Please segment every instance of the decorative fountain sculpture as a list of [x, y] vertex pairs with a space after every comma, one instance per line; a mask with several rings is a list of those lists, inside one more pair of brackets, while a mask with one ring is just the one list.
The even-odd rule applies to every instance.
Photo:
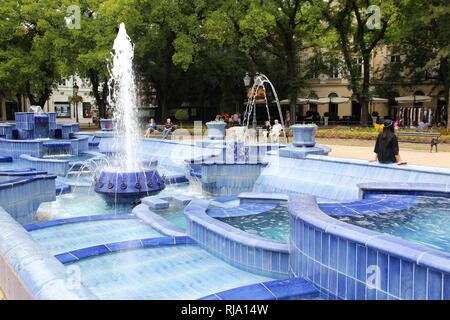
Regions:
[[112, 56], [113, 60], [111, 71], [110, 92], [110, 104], [113, 108], [114, 140], [114, 148], [117, 152], [117, 161], [102, 170], [95, 182], [95, 191], [103, 196], [108, 201], [136, 201], [145, 196], [157, 193], [165, 188], [165, 182], [154, 167], [145, 166], [139, 159], [138, 154], [139, 127], [137, 121], [137, 107], [136, 87], [133, 66], [134, 47], [126, 32], [125, 25], [122, 23], [114, 43]]

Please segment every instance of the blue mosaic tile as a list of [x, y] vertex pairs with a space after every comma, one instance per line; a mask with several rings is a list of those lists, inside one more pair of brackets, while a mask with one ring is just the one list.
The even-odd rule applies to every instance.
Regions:
[[347, 241], [340, 238], [339, 237], [338, 244], [338, 271], [344, 274], [346, 273], [347, 253]]
[[344, 299], [346, 296], [346, 281], [347, 277], [343, 274], [339, 273], [338, 276], [338, 289], [337, 294], [339, 298]]
[[275, 296], [262, 284], [254, 284], [256, 285], [252, 285], [236, 288], [224, 292], [218, 293], [215, 294], [223, 300], [274, 300]]
[[106, 244], [105, 246], [112, 252], [120, 251], [125, 250], [135, 249], [142, 248], [143, 246], [142, 242], [139, 240], [132, 240], [130, 241], [126, 241], [115, 243]]
[[432, 300], [438, 300], [442, 299], [442, 273], [434, 271], [430, 269], [428, 272], [428, 295], [427, 299]]
[[357, 271], [357, 279], [360, 281], [365, 283], [366, 279], [366, 274], [367, 270], [366, 263], [366, 250], [367, 248], [365, 246], [357, 245], [357, 267], [356, 265]]
[[63, 253], [55, 256], [55, 258], [63, 264], [67, 264], [72, 263], [78, 260], [79, 259], [70, 253]]
[[338, 238], [334, 236], [330, 235], [330, 260], [329, 264], [331, 268], [336, 269], [337, 269], [337, 259], [338, 251], [337, 253], [338, 247]]
[[402, 299], [409, 300], [413, 298], [413, 271], [414, 269], [413, 264], [402, 260], [401, 263], [401, 293], [400, 298]]
[[277, 299], [286, 299], [292, 297], [298, 297], [304, 295], [317, 293], [317, 291], [310, 283], [303, 279], [299, 278], [295, 278], [293, 279], [281, 280], [266, 282], [263, 284], [275, 295]]
[[356, 300], [365, 300], [366, 298], [366, 286], [365, 284], [358, 281], [357, 283], [356, 281]]
[[348, 277], [346, 278], [347, 284], [346, 299], [351, 300], [355, 300], [356, 298], [356, 280], [355, 280], [350, 277]]
[[338, 274], [335, 270], [331, 269], [329, 271], [329, 292], [334, 295], [337, 295], [338, 283]]
[[443, 299], [446, 300], [450, 300], [450, 275], [445, 275], [444, 278], [444, 282]]
[[380, 278], [379, 282], [380, 286], [380, 289], [386, 292], [389, 291], [387, 287], [389, 274], [388, 273], [389, 268], [388, 261], [388, 256], [385, 254], [378, 252], [378, 265], [380, 273]]
[[391, 295], [398, 297], [400, 296], [400, 275], [401, 277], [400, 270], [400, 259], [397, 258], [392, 256], [389, 256], [389, 282], [388, 293]]
[[105, 245], [97, 245], [99, 246], [95, 246], [87, 248], [71, 251], [71, 255], [72, 254], [79, 259], [84, 259], [90, 257], [101, 255], [107, 253], [111, 252], [110, 251]]
[[419, 300], [425, 300], [427, 296], [426, 294], [427, 288], [427, 269], [421, 266], [415, 265], [414, 276], [414, 299]]
[[356, 245], [353, 241], [348, 241], [347, 252], [347, 269], [346, 273], [351, 277], [356, 278]]

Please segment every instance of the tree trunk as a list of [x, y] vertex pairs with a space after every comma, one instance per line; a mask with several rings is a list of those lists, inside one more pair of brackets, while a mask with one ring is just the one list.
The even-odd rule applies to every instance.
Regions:
[[369, 96], [370, 78], [370, 55], [365, 55], [363, 58], [363, 76], [362, 91], [359, 97], [361, 108], [361, 126], [363, 127], [367, 127], [368, 123], [367, 121], [368, 115]]
[[[298, 93], [298, 89], [295, 84], [297, 67], [295, 53], [293, 49], [292, 42], [286, 47], [287, 55], [287, 70], [289, 85], [289, 96], [290, 102], [289, 107], [291, 121], [295, 123], [296, 119], [296, 108]], [[280, 121], [283, 121], [283, 115], [280, 115], [281, 118]], [[288, 119], [284, 119], [285, 122]]]

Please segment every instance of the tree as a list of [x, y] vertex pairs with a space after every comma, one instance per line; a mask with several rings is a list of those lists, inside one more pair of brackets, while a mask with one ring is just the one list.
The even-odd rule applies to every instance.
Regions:
[[251, 58], [255, 68], [262, 67], [268, 68], [266, 61], [275, 62], [279, 69], [273, 73], [284, 72], [280, 80], [286, 87], [290, 102], [291, 113], [294, 114], [299, 88], [305, 87], [305, 69], [300, 58], [300, 53], [313, 45], [315, 37], [315, 31], [322, 26], [313, 23], [311, 12], [315, 10], [307, 1], [295, 0], [291, 1], [275, 0], [254, 1], [250, 0], [235, 3], [227, 1], [220, 7], [213, 17], [216, 21], [215, 33], [212, 38], [224, 45], [234, 41], [239, 41], [240, 50]]
[[[373, 1], [351, 0], [323, 1], [310, 1], [318, 6], [323, 17], [323, 21], [329, 26], [330, 30], [336, 34], [337, 44], [329, 43], [329, 49], [337, 48], [343, 57], [349, 82], [349, 86], [352, 91], [354, 96], [361, 105], [361, 126], [367, 126], [368, 108], [370, 99], [371, 75], [371, 61], [374, 50], [383, 43], [389, 33], [395, 30], [396, 24], [398, 17], [398, 8], [393, 1]], [[378, 25], [377, 17], [378, 13], [380, 13]], [[357, 60], [362, 59], [362, 64]], [[362, 65], [362, 75], [360, 71]]]
[[43, 106], [62, 77], [64, 67], [66, 38], [62, 34], [65, 28], [65, 13], [61, 1], [45, 0], [24, 0], [19, 2], [10, 0], [3, 0], [0, 9], [1, 18], [0, 23], [0, 93], [4, 96], [18, 96], [23, 95], [29, 98], [31, 104]]
[[443, 85], [447, 106], [447, 130], [450, 130], [450, 114], [449, 110], [450, 92], [450, 68], [449, 64], [450, 44], [450, 8], [447, 1], [443, 0], [423, 1], [416, 1], [408, 0], [403, 4], [402, 9], [404, 19], [398, 30], [398, 33], [392, 42], [393, 50], [405, 57], [402, 66], [402, 71], [407, 72], [410, 77], [417, 81], [431, 81], [438, 85]]

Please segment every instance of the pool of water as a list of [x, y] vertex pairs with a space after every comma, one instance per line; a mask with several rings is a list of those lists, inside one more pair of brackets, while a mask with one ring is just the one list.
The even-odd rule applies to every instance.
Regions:
[[104, 214], [112, 214], [131, 213], [133, 206], [132, 204], [124, 203], [108, 203], [98, 194], [94, 192], [93, 188], [81, 187], [74, 187], [72, 193], [64, 194], [57, 197], [56, 201], [44, 203], [41, 204], [37, 212], [37, 220], [39, 221], [84, 216]]
[[[339, 220], [372, 230], [392, 235], [444, 251], [450, 252], [450, 199], [446, 198], [417, 197], [417, 205], [409, 209], [385, 214], [375, 214], [363, 216], [342, 217], [338, 217]], [[396, 197], [403, 197], [399, 195]]]
[[48, 249], [54, 255], [74, 250], [102, 244], [131, 240], [136, 239], [140, 239], [163, 236], [161, 234], [139, 220], [134, 219], [130, 220], [117, 220], [95, 221], [69, 224], [42, 229], [30, 232], [31, 236], [39, 243]]
[[237, 287], [272, 280], [271, 278], [245, 272], [230, 265], [195, 245], [180, 245], [119, 252], [80, 261], [72, 264], [80, 268], [82, 283], [101, 299], [150, 299], [159, 300], [164, 299], [175, 300], [198, 299], [205, 296]]
[[187, 224], [184, 213], [184, 206], [179, 206], [171, 204], [168, 209], [156, 209], [152, 211], [179, 227], [183, 229], [187, 229]]
[[278, 206], [272, 210], [259, 214], [237, 217], [218, 218], [219, 220], [233, 226], [246, 232], [266, 238], [276, 240], [287, 241], [289, 238], [289, 218], [287, 205], [283, 204]]

